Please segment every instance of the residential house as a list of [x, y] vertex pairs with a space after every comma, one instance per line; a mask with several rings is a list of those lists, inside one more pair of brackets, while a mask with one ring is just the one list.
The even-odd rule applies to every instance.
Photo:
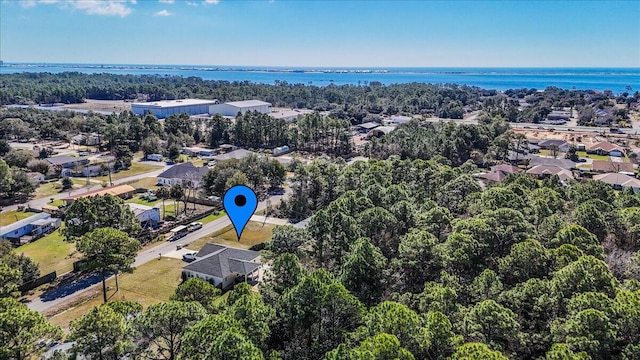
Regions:
[[622, 190], [631, 187], [636, 193], [640, 188], [640, 180], [622, 173], [607, 173], [603, 174], [595, 175], [592, 179], [604, 182], [610, 185], [615, 189]]
[[601, 125], [608, 125], [612, 123], [615, 119], [615, 117], [611, 111], [610, 110], [600, 109], [595, 109], [594, 114], [595, 112], [595, 123]]
[[183, 281], [193, 277], [197, 277], [223, 289], [227, 289], [236, 282], [236, 279], [240, 278], [247, 281], [251, 281], [255, 282], [259, 281], [259, 270], [261, 265], [259, 252], [208, 243], [196, 254], [196, 260], [189, 264], [183, 267], [182, 273]]
[[158, 175], [158, 179], [157, 184], [164, 186], [171, 186], [179, 183], [182, 186], [195, 188], [199, 187], [203, 176], [208, 172], [208, 166], [197, 167], [190, 162], [177, 164]]
[[79, 166], [83, 166], [89, 163], [89, 159], [84, 157], [76, 157], [64, 155], [60, 156], [50, 157], [45, 159], [52, 167], [58, 171], [60, 171], [63, 169], [70, 169]]
[[96, 196], [103, 196], [108, 194], [113, 196], [117, 196], [126, 199], [133, 197], [135, 192], [135, 188], [129, 185], [117, 185], [113, 186], [107, 187], [104, 188], [76, 195], [63, 199], [67, 204], [67, 205], [71, 205], [76, 199], [85, 197]]
[[529, 165], [531, 167], [539, 165], [547, 165], [560, 167], [569, 170], [573, 169], [577, 166], [574, 162], [568, 159], [555, 158], [536, 156], [530, 156], [528, 159]]
[[571, 171], [561, 167], [552, 165], [537, 165], [526, 171], [526, 173], [531, 175], [539, 179], [550, 177], [556, 175], [562, 180], [571, 180], [575, 178]]
[[22, 244], [49, 233], [60, 227], [62, 221], [58, 218], [53, 218], [50, 214], [44, 213], [38, 213], [29, 217], [0, 228], [0, 238], [5, 239]]
[[591, 165], [592, 172], [605, 173], [610, 173], [612, 172], [621, 173], [632, 176], [635, 174], [634, 170], [634, 166], [632, 163], [616, 162], [608, 161], [594, 160]]
[[608, 142], [597, 142], [599, 143], [592, 144], [586, 147], [586, 151], [588, 154], [607, 155], [611, 156], [620, 157], [624, 156], [624, 149], [618, 145]]
[[160, 210], [158, 207], [154, 207], [133, 203], [128, 203], [129, 208], [133, 212], [135, 216], [140, 222], [143, 228], [157, 228], [160, 221]]
[[251, 155], [257, 155], [256, 153], [249, 151], [245, 149], [237, 149], [229, 152], [218, 155], [212, 157], [212, 159], [218, 162], [226, 160], [235, 159], [242, 159]]
[[520, 170], [518, 167], [508, 164], [499, 164], [501, 165], [492, 166], [490, 173], [482, 173], [474, 175], [478, 178], [491, 181], [498, 182], [502, 181], [507, 175], [520, 172]]
[[563, 140], [548, 139], [550, 140], [544, 140], [539, 142], [538, 145], [540, 149], [553, 150], [566, 153], [569, 149], [570, 148], [570, 144]]
[[217, 155], [217, 151], [212, 149], [208, 149], [199, 147], [186, 147], [182, 148], [182, 153], [191, 156], [195, 157], [196, 156], [201, 156], [205, 157]]

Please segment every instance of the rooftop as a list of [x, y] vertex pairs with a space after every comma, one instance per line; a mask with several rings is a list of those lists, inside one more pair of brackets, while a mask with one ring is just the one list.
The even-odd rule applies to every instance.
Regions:
[[203, 246], [203, 247], [196, 255], [197, 260], [182, 268], [183, 269], [212, 276], [223, 279], [232, 273], [236, 273], [244, 275], [253, 271], [258, 268], [262, 264], [252, 261], [259, 257], [261, 253], [251, 250], [247, 250], [208, 243]]
[[134, 214], [136, 216], [138, 216], [146, 212], [155, 208], [155, 207], [148, 206], [140, 204], [133, 203], [129, 203], [126, 205], [128, 205], [130, 209]]
[[362, 124], [354, 125], [357, 127], [369, 130], [380, 126], [381, 125], [375, 122], [367, 122]]
[[558, 166], [548, 165], [538, 165], [526, 171], [527, 174], [538, 175], [557, 175], [561, 180], [574, 179], [574, 176], [572, 172], [566, 169], [562, 168]]
[[609, 152], [617, 150], [622, 152], [623, 148], [618, 145], [608, 142], [599, 142], [594, 144], [587, 146], [587, 149], [591, 151], [595, 151], [600, 150], [604, 151]]
[[201, 167], [197, 167], [190, 162], [180, 164], [176, 164], [158, 175], [158, 178], [172, 179], [193, 180], [199, 180], [205, 175], [208, 170], [206, 166]]
[[596, 175], [592, 178], [595, 180], [601, 181], [611, 185], [616, 185], [624, 187], [640, 188], [640, 180], [630, 176], [624, 174], [618, 173], [605, 173], [607, 174]]
[[592, 164], [592, 170], [600, 172], [617, 172], [632, 173], [634, 172], [634, 168], [632, 163], [617, 162], [608, 161], [594, 160]]
[[249, 151], [245, 149], [237, 149], [226, 153], [214, 156], [213, 159], [217, 161], [221, 161], [233, 159], [241, 159], [251, 155], [257, 155], [256, 153]]
[[66, 155], [63, 155], [59, 156], [51, 157], [44, 159], [52, 165], [60, 165], [84, 160], [87, 158], [80, 158]]
[[108, 194], [114, 196], [120, 196], [124, 194], [135, 192], [135, 188], [129, 185], [117, 185], [84, 193], [75, 195], [64, 199], [65, 200], [73, 200], [84, 197], [93, 196], [103, 196]]
[[271, 104], [270, 103], [258, 100], [243, 100], [245, 101], [226, 102], [225, 104], [233, 106], [242, 108], [247, 107], [261, 106], [268, 105], [266, 106], [271, 106]]
[[211, 105], [219, 103], [218, 100], [192, 99], [181, 99], [179, 100], [169, 100], [150, 102], [146, 102], [132, 103], [132, 106], [140, 106], [154, 108], [167, 108], [183, 106], [196, 105]]
[[571, 169], [575, 168], [575, 164], [573, 161], [566, 159], [560, 159], [544, 157], [536, 156], [529, 156], [529, 162], [530, 166], [542, 165], [546, 165], [557, 166], [566, 169]]

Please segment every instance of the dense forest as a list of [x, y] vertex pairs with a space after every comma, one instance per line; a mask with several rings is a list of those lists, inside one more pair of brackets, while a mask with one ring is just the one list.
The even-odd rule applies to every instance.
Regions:
[[384, 114], [391, 115], [399, 113], [428, 114], [445, 117], [462, 118], [463, 106], [475, 107], [481, 97], [496, 95], [496, 91], [484, 90], [476, 87], [460, 86], [454, 84], [438, 85], [411, 83], [385, 86], [375, 81], [362, 86], [350, 85], [331, 85], [323, 87], [301, 84], [289, 84], [285, 82], [270, 85], [247, 82], [209, 81], [194, 77], [185, 78], [176, 76], [141, 75], [84, 74], [73, 72], [58, 74], [40, 73], [3, 75], [0, 79], [0, 104], [79, 103], [85, 99], [114, 100], [136, 99], [142, 93], [151, 101], [187, 98], [204, 98], [231, 101], [253, 99], [257, 98], [271, 103], [277, 107], [307, 108], [321, 111], [336, 110], [349, 113], [359, 122], [368, 114]]
[[[279, 81], [273, 85], [244, 82], [205, 80], [195, 77], [144, 75], [84, 74], [76, 72], [66, 72], [61, 74], [37, 73], [9, 74], [0, 76], [0, 104], [82, 103], [85, 99], [108, 100], [134, 100], [142, 96], [150, 101], [189, 98], [217, 99], [223, 101], [258, 99], [269, 102], [276, 107], [305, 108], [321, 111], [331, 111], [332, 117], [347, 120], [354, 124], [377, 120], [380, 116], [400, 114], [420, 115], [459, 119], [468, 111], [482, 110], [492, 116], [500, 116], [511, 122], [541, 122], [555, 108], [579, 108], [583, 125], [593, 125], [594, 115], [593, 110], [611, 107], [615, 102], [628, 105], [640, 101], [640, 92], [629, 90], [616, 97], [610, 92], [598, 92], [590, 90], [568, 90], [552, 87], [544, 89], [512, 89], [501, 93], [494, 90], [486, 90], [475, 87], [452, 84], [430, 84], [416, 83], [384, 85], [378, 82], [373, 82], [356, 85], [340, 85], [316, 86], [312, 84], [291, 84]], [[624, 120], [627, 114], [622, 110], [616, 116]], [[523, 101], [528, 105], [523, 108], [519, 102]]]

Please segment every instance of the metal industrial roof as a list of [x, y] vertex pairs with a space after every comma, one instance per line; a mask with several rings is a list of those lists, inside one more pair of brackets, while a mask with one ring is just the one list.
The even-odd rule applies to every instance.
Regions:
[[217, 100], [193, 99], [182, 99], [178, 100], [169, 100], [150, 102], [132, 103], [132, 106], [138, 106], [152, 108], [167, 108], [184, 106], [195, 105], [213, 105], [219, 103]]
[[243, 100], [245, 101], [226, 102], [225, 104], [241, 108], [258, 106], [262, 106], [266, 105], [271, 106], [271, 103], [266, 102], [258, 100]]

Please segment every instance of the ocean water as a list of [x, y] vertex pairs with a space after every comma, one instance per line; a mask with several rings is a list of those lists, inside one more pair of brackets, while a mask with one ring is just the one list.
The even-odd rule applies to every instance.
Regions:
[[627, 91], [630, 86], [631, 92], [640, 91], [640, 68], [335, 68], [206, 66], [182, 65], [129, 65], [125, 64], [113, 65], [86, 64], [5, 63], [0, 68], [0, 75], [5, 74], [27, 72], [42, 72], [57, 73], [72, 71], [91, 74], [96, 73], [129, 74], [137, 75], [154, 74], [165, 76], [199, 77], [206, 80], [247, 81], [258, 83], [273, 84], [277, 81], [298, 84], [325, 86], [330, 84], [341, 85], [345, 84], [360, 85], [376, 81], [387, 85], [397, 83], [409, 83], [413, 82], [442, 84], [449, 83], [474, 86], [502, 91], [517, 88], [531, 88], [542, 89], [551, 86], [568, 89], [595, 90], [599, 91], [610, 90], [617, 94]]

